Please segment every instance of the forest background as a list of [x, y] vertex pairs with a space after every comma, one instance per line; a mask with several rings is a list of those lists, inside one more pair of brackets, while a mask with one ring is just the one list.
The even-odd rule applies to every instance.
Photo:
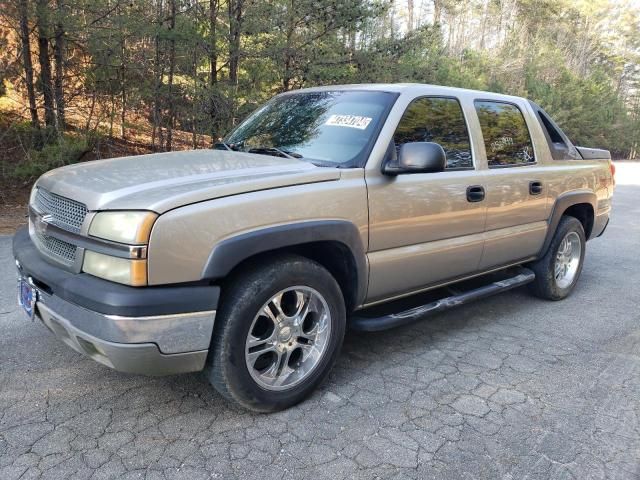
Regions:
[[367, 82], [419, 82], [494, 91], [529, 97], [548, 111], [576, 144], [609, 149], [616, 159], [635, 158], [640, 148], [640, 1], [633, 0], [113, 0], [0, 0], [0, 205], [21, 208], [33, 179], [52, 167], [93, 159], [192, 148], [207, 148], [263, 102], [278, 93], [307, 86]]

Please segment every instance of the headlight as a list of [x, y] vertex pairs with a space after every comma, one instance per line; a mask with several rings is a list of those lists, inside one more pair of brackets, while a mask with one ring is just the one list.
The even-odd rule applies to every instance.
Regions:
[[[153, 225], [158, 215], [154, 212], [144, 211], [106, 211], [97, 213], [91, 222], [88, 232], [90, 236], [134, 246], [139, 245], [146, 250], [144, 246], [148, 243]], [[147, 259], [135, 258], [124, 258], [108, 255], [86, 249], [82, 270], [92, 275], [115, 282], [133, 286], [142, 286], [147, 284]]]
[[104, 212], [98, 212], [93, 219], [89, 228], [89, 235], [100, 238], [122, 243], [133, 244], [144, 244], [148, 242], [153, 224], [158, 215], [148, 211], [106, 211]]
[[106, 255], [87, 250], [84, 256], [83, 271], [92, 275], [115, 282], [133, 286], [143, 286], [147, 284], [147, 264], [146, 260], [133, 260]]

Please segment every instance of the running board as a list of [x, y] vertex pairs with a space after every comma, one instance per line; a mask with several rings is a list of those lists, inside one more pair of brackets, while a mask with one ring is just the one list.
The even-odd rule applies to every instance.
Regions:
[[450, 296], [407, 310], [377, 317], [353, 316], [349, 318], [349, 327], [353, 330], [371, 332], [386, 330], [408, 324], [427, 317], [432, 314], [465, 304], [478, 299], [488, 297], [532, 282], [535, 278], [535, 273], [527, 268], [521, 268], [517, 275]]

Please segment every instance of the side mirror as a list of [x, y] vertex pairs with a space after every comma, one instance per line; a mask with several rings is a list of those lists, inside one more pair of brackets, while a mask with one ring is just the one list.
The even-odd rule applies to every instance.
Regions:
[[446, 164], [446, 155], [443, 149], [439, 144], [430, 142], [410, 142], [402, 145], [399, 151], [397, 165], [384, 164], [383, 173], [390, 175], [394, 175], [410, 173], [425, 173], [440, 172], [444, 171]]

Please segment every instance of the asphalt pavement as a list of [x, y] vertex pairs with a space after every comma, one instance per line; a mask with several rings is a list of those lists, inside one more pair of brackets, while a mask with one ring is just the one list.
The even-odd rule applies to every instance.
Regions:
[[79, 355], [54, 338], [42, 324], [30, 321], [16, 306], [15, 272], [9, 236], [0, 237], [0, 480], [45, 478], [252, 479], [406, 479], [447, 478], [455, 479], [640, 478], [640, 164], [619, 166], [613, 218], [604, 236], [588, 243], [584, 271], [573, 296], [562, 302], [547, 302], [529, 296], [523, 288], [444, 313], [407, 327], [375, 334], [348, 333], [340, 359], [328, 381], [307, 401], [287, 411], [269, 415], [249, 413], [223, 400], [199, 374], [154, 378], [117, 373]]

